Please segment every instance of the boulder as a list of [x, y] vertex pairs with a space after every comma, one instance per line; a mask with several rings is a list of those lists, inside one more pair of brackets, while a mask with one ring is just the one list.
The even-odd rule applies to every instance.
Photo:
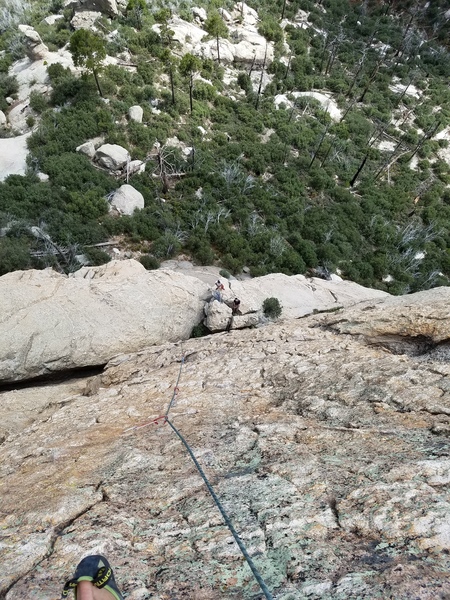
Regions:
[[205, 310], [206, 316], [204, 323], [208, 329], [212, 332], [225, 331], [230, 324], [230, 321], [232, 317], [232, 310], [223, 302], [214, 299], [210, 301]]
[[139, 123], [142, 123], [143, 117], [143, 109], [140, 105], [136, 105], [129, 108], [128, 114], [131, 121], [132, 120]]
[[144, 209], [144, 196], [132, 186], [128, 184], [124, 184], [115, 192], [111, 199], [111, 206], [116, 209], [120, 213], [126, 215], [132, 215], [136, 209]]
[[113, 171], [121, 169], [125, 166], [130, 159], [129, 153], [126, 149], [119, 145], [113, 144], [104, 144], [99, 147], [95, 154], [95, 158], [100, 165]]
[[[194, 23], [190, 23], [178, 17], [174, 16], [169, 23], [170, 29], [174, 32], [173, 39], [184, 47], [185, 51], [192, 51], [201, 41], [204, 37], [208, 35], [207, 32]], [[156, 24], [151, 28], [158, 33], [160, 33], [160, 25]]]
[[256, 10], [250, 7], [244, 2], [239, 2], [235, 5], [235, 9], [233, 10], [232, 17], [246, 25], [255, 26], [259, 19], [258, 14]]
[[43, 59], [48, 51], [48, 47], [44, 44], [39, 34], [35, 31], [33, 27], [26, 25], [20, 24], [18, 27], [20, 32], [23, 33], [26, 39], [27, 53], [31, 60], [38, 60]]
[[[235, 58], [235, 45], [227, 39], [221, 38], [220, 37], [219, 42], [220, 59], [223, 64], [232, 64]], [[205, 58], [217, 60], [217, 41], [214, 39], [199, 45], [195, 52]]]
[[196, 17], [201, 21], [206, 21], [207, 19], [207, 13], [205, 9], [200, 7], [192, 7], [192, 12], [194, 16], [195, 17]]
[[76, 12], [70, 22], [70, 23], [74, 30], [84, 29], [91, 30], [97, 20], [102, 16], [102, 13], [98, 11], [82, 11], [80, 12]]
[[94, 143], [91, 141], [87, 141], [76, 148], [76, 151], [86, 155], [87, 156], [91, 159], [93, 159], [95, 155], [96, 151]]
[[50, 15], [44, 18], [43, 21], [48, 25], [53, 25], [59, 20], [63, 19], [65, 17], [62, 15], [57, 14], [59, 15]]
[[140, 160], [133, 160], [128, 163], [128, 173], [129, 175], [134, 174], [141, 174], [145, 172], [146, 166], [145, 162], [144, 162]]
[[225, 9], [221, 8], [220, 7], [219, 12], [224, 20], [225, 21], [229, 23], [232, 22], [233, 18], [232, 15]]
[[5, 114], [0, 109], [0, 127], [4, 127], [6, 125], [7, 121]]
[[2, 300], [2, 313], [0, 319], [0, 381], [15, 381], [66, 369], [103, 364], [118, 353], [138, 351], [147, 346], [188, 338], [194, 325], [200, 322], [208, 287], [197, 279], [167, 271], [147, 271], [138, 261], [112, 261], [103, 266], [82, 268], [71, 276], [64, 276], [49, 269], [42, 271], [20, 271], [7, 274], [0, 278], [0, 296]]

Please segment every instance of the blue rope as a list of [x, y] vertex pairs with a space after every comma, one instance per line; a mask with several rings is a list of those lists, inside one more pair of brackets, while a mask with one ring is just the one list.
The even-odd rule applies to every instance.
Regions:
[[186, 449], [200, 474], [209, 492], [217, 506], [225, 522], [232, 534], [235, 540], [247, 562], [252, 572], [267, 600], [273, 600], [273, 597], [263, 579], [257, 569], [244, 544], [235, 529], [214, 490], [197, 460], [190, 447], [182, 435], [167, 417], [166, 414], [166, 421], [180, 440]]
[[178, 386], [180, 379], [182, 370], [184, 363], [185, 358], [183, 352], [180, 367], [176, 384], [174, 388], [173, 394], [166, 412], [164, 416], [167, 418], [170, 411], [175, 400], [178, 390]]

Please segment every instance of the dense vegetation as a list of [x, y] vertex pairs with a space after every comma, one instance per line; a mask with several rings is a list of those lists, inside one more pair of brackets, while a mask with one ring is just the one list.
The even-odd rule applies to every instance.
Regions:
[[[128, 51], [134, 71], [108, 65], [98, 75], [103, 99], [90, 72], [78, 79], [62, 66], [49, 67], [52, 95], [31, 98], [39, 125], [29, 141], [31, 153], [27, 177], [11, 176], [0, 187], [0, 273], [25, 267], [53, 265], [66, 271], [77, 267], [76, 257], [86, 247], [116, 237], [124, 245], [152, 257], [149, 266], [184, 251], [200, 264], [216, 263], [236, 274], [246, 265], [255, 276], [275, 271], [291, 274], [317, 269], [340, 272], [346, 278], [398, 294], [448, 283], [450, 274], [450, 167], [438, 154], [448, 142], [432, 138], [450, 124], [450, 54], [441, 44], [448, 30], [442, 3], [390, 2], [335, 0], [263, 1], [247, 2], [259, 11], [259, 31], [275, 43], [275, 61], [267, 68], [270, 82], [259, 94], [260, 67], [240, 66], [231, 84], [224, 85], [225, 67], [217, 61], [182, 58], [171, 40], [169, 10], [150, 11], [144, 1], [130, 1], [127, 12], [113, 22], [103, 17], [100, 30], [117, 34], [103, 38], [109, 56]], [[110, 217], [106, 197], [121, 184], [74, 150], [80, 143], [99, 135], [128, 149], [132, 157], [148, 161], [146, 173], [132, 176], [130, 183], [144, 195], [146, 206], [131, 217]], [[41, 16], [61, 7], [56, 0], [34, 4], [27, 15], [51, 50], [63, 46], [70, 39], [70, 11], [54, 26], [43, 25]], [[14, 29], [3, 29], [0, 23], [0, 100], [16, 92], [7, 67], [24, 52]], [[332, 94], [344, 116], [337, 122], [313, 98], [289, 96], [294, 91], [320, 90]], [[201, 2], [212, 16], [209, 25], [213, 40], [218, 32], [217, 8], [232, 8], [233, 2]], [[144, 108], [143, 124], [125, 120], [127, 110], [136, 103]], [[178, 2], [177, 14], [192, 21], [191, 2]], [[174, 135], [191, 150], [188, 156], [165, 142]], [[309, 12], [307, 29], [293, 26], [298, 10]], [[280, 93], [288, 96], [289, 106], [275, 110], [274, 97]], [[46, 252], [50, 241], [65, 252]], [[37, 172], [49, 174], [49, 182], [40, 182]], [[290, 21], [283, 30], [280, 25], [281, 15]], [[161, 27], [159, 35], [150, 28], [157, 21]], [[391, 88], [394, 82], [403, 84], [403, 92]], [[410, 96], [407, 86], [416, 86], [418, 93]], [[105, 258], [92, 252], [91, 261]], [[283, 48], [284, 37], [291, 51]], [[391, 143], [386, 151], [380, 143]]]

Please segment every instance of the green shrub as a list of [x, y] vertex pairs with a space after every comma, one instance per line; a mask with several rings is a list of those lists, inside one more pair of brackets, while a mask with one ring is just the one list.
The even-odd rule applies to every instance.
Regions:
[[225, 269], [220, 269], [219, 274], [222, 277], [227, 278], [225, 279], [229, 279], [231, 278], [231, 274]]
[[281, 315], [282, 311], [282, 307], [278, 299], [274, 297], [270, 297], [265, 299], [263, 303], [263, 311], [265, 316], [270, 319], [277, 319]]
[[190, 338], [196, 338], [203, 337], [210, 334], [211, 333], [208, 329], [203, 323], [199, 323], [199, 324], [193, 327]]
[[26, 239], [4, 237], [0, 239], [0, 276], [12, 271], [29, 268], [30, 264], [29, 243]]
[[144, 255], [139, 258], [140, 263], [148, 270], [154, 270], [159, 268], [160, 264], [158, 260], [153, 256], [149, 255]]
[[96, 266], [108, 263], [112, 258], [104, 251], [99, 248], [95, 247], [85, 247], [83, 251], [84, 255], [88, 258], [90, 265]]
[[43, 112], [48, 108], [48, 104], [45, 98], [42, 94], [35, 91], [32, 91], [30, 95], [30, 106], [35, 112], [39, 114]]

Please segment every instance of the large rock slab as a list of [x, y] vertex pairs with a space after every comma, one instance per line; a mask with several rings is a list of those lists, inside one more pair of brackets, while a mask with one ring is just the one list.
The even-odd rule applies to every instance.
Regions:
[[18, 137], [8, 138], [0, 138], [0, 181], [3, 181], [10, 174], [24, 175], [27, 168], [26, 159], [28, 154], [27, 141], [31, 133], [27, 133]]
[[327, 321], [328, 326], [341, 333], [356, 335], [362, 335], [371, 342], [381, 342], [393, 345], [411, 342], [416, 345], [418, 350], [429, 345], [442, 344], [450, 340], [450, 287], [440, 287], [401, 297], [392, 296], [381, 301], [369, 301], [349, 312], [342, 319], [329, 317]]
[[[269, 297], [277, 297], [283, 307], [282, 318], [292, 318], [304, 316], [313, 312], [334, 309], [371, 299], [382, 299], [390, 296], [387, 293], [379, 290], [370, 289], [349, 281], [328, 281], [317, 278], [307, 278], [303, 275], [289, 276], [281, 274], [270, 274], [265, 276], [245, 281], [231, 281], [231, 288], [235, 296], [240, 298], [244, 305], [250, 300], [252, 307], [256, 305], [262, 306], [263, 301]], [[249, 307], [249, 312], [254, 309]]]
[[58, 274], [50, 270], [14, 272], [0, 278], [0, 296], [3, 300], [0, 318], [0, 381], [14, 381], [50, 373], [61, 370], [105, 363], [115, 354], [134, 351], [169, 340], [175, 341], [188, 338], [194, 325], [198, 324], [203, 316], [204, 300], [207, 296], [207, 286], [198, 280], [166, 271], [147, 271], [136, 261], [112, 262], [101, 267], [84, 268], [69, 277]]

